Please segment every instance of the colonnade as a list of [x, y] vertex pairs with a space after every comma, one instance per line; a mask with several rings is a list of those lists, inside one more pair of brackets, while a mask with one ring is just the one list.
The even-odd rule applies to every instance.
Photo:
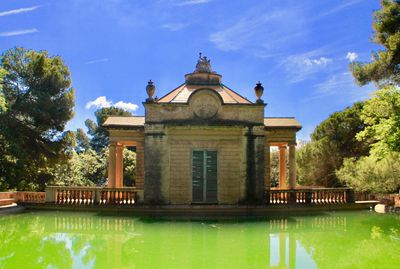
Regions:
[[143, 188], [144, 184], [144, 147], [142, 142], [136, 141], [110, 141], [109, 146], [109, 151], [108, 174], [108, 188], [123, 188], [123, 173], [124, 169], [123, 164], [123, 154], [125, 147], [136, 147], [136, 171], [135, 186], [138, 188]]
[[[296, 142], [278, 142], [270, 143], [268, 142], [265, 146], [265, 155], [266, 153], [265, 162], [265, 179], [264, 181], [266, 189], [269, 189], [271, 184], [271, 160], [270, 153], [271, 155], [270, 149], [272, 145], [278, 147], [279, 153], [279, 189], [294, 189], [296, 186]], [[287, 150], [289, 151], [288, 158], [289, 168], [288, 179], [287, 181], [287, 177], [286, 154]]]

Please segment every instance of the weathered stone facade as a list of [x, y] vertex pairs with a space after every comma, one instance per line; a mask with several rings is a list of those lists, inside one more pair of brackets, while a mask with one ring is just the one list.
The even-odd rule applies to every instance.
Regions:
[[[211, 70], [210, 62], [204, 57], [200, 57], [196, 70], [185, 76], [186, 82], [160, 99], [153, 99], [151, 95], [144, 103], [145, 117], [109, 117], [104, 125], [110, 130], [110, 150], [109, 187], [120, 186], [122, 181], [121, 153], [118, 149], [124, 146], [136, 146], [137, 158], [136, 177], [136, 186], [143, 189], [142, 202], [149, 204], [190, 204], [194, 202], [194, 192], [203, 199], [203, 203], [208, 203], [209, 194], [216, 192], [218, 204], [263, 203], [265, 190], [270, 187], [270, 146], [280, 146], [284, 150], [289, 146], [289, 188], [295, 188], [295, 153], [296, 133], [301, 127], [294, 118], [264, 118], [265, 105], [261, 99], [254, 103], [244, 98], [221, 83], [221, 76]], [[286, 171], [281, 171], [282, 175], [286, 175]], [[151, 87], [151, 93], [155, 92]]]

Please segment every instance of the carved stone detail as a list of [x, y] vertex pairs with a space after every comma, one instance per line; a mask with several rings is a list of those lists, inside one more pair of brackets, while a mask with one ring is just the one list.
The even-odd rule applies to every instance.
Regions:
[[217, 113], [221, 105], [221, 103], [217, 96], [214, 94], [210, 92], [206, 91], [202, 92], [199, 92], [195, 93], [190, 102], [193, 111], [196, 116], [202, 119], [209, 119], [215, 116]]

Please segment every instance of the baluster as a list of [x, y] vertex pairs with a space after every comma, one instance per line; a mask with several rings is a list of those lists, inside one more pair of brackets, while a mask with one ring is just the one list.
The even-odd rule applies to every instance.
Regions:
[[72, 205], [76, 204], [76, 190], [72, 189], [74, 190], [71, 190], [71, 203]]
[[114, 194], [113, 190], [109, 190], [111, 191], [108, 191], [109, 197], [109, 204], [113, 204], [114, 198]]
[[128, 191], [121, 191], [122, 193], [122, 199], [121, 204], [127, 204], [127, 199], [128, 201], [127, 194], [128, 196]]
[[92, 191], [89, 191], [88, 196], [89, 194], [88, 200], [88, 204], [91, 205], [93, 204], [94, 190], [90, 190]]
[[61, 204], [65, 204], [65, 200], [66, 192], [65, 194], [66, 190], [60, 190], [61, 198], [60, 204], [61, 202]]
[[82, 202], [81, 200], [81, 204], [86, 205], [87, 205], [87, 194], [88, 190], [84, 189], [85, 190], [81, 190], [81, 195], [80, 195]]

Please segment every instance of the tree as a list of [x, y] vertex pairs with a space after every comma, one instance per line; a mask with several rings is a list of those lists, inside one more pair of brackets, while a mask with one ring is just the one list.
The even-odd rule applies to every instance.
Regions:
[[123, 174], [123, 181], [124, 186], [133, 186], [135, 185], [136, 173], [136, 153], [127, 147], [124, 151], [123, 162], [124, 171]]
[[394, 85], [389, 85], [375, 92], [373, 97], [366, 102], [361, 114], [361, 118], [366, 125], [366, 128], [357, 134], [357, 139], [360, 141], [375, 141], [371, 146], [371, 155], [378, 159], [382, 158], [390, 152], [400, 152], [400, 89]]
[[74, 91], [71, 87], [71, 80], [68, 68], [58, 56], [52, 57], [45, 51], [38, 52], [21, 48], [15, 48], [7, 51], [0, 57], [0, 68], [6, 71], [1, 85], [7, 110], [0, 113], [0, 143], [1, 147], [0, 166], [0, 175], [4, 175], [1, 181], [7, 184], [9, 188], [20, 188], [43, 189], [46, 182], [50, 180], [50, 176], [46, 171], [46, 167], [58, 162], [66, 157], [65, 153], [66, 143], [63, 131], [66, 124], [73, 116], [74, 100]]
[[350, 64], [350, 68], [356, 81], [360, 85], [364, 85], [370, 82], [374, 82], [379, 85], [390, 83], [398, 85], [400, 84], [400, 0], [382, 0], [381, 3], [382, 8], [374, 13], [373, 26], [375, 33], [373, 39], [374, 42], [384, 47], [384, 50], [373, 53], [373, 60], [369, 63], [354, 62]]
[[76, 142], [75, 151], [79, 153], [84, 152], [90, 149], [90, 140], [82, 128], [78, 128], [76, 131]]
[[0, 114], [6, 111], [6, 102], [3, 91], [2, 87], [4, 76], [6, 75], [6, 71], [4, 69], [0, 67]]
[[369, 150], [369, 141], [358, 141], [356, 138], [357, 133], [364, 130], [365, 125], [360, 116], [365, 103], [358, 102], [340, 112], [335, 112], [327, 119], [317, 126], [311, 136], [311, 142], [310, 142], [298, 150], [297, 155], [298, 178], [300, 183], [308, 185], [322, 185], [328, 187], [332, 187], [341, 185], [336, 175], [335, 170], [341, 167], [344, 158], [353, 157], [359, 157], [367, 155]]
[[79, 153], [73, 151], [71, 158], [65, 163], [61, 163], [56, 165], [51, 168], [51, 172], [53, 176], [52, 184], [58, 185], [73, 186], [81, 186], [102, 185], [106, 182], [107, 164], [108, 150], [104, 149], [104, 150], [98, 153], [91, 149]]
[[102, 126], [106, 119], [110, 116], [132, 116], [132, 114], [124, 109], [113, 107], [107, 108], [102, 108], [96, 111], [95, 114], [97, 124], [88, 118], [85, 122], [85, 124], [88, 129], [88, 133], [92, 136], [90, 142], [91, 147], [98, 152], [104, 148], [108, 146], [108, 138], [109, 134], [106, 128]]
[[345, 160], [343, 165], [336, 173], [339, 179], [352, 187], [356, 190], [361, 192], [384, 193], [388, 193], [399, 190], [400, 186], [400, 153], [389, 153], [382, 159], [378, 160], [372, 156], [363, 157], [358, 160], [354, 158], [348, 158]]

